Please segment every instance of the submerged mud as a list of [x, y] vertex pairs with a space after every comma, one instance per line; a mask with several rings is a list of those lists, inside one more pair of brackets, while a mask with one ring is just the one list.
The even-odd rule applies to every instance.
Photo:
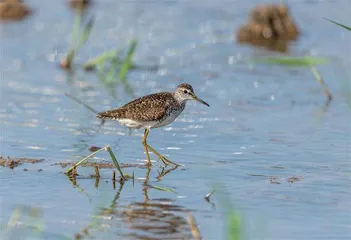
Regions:
[[21, 158], [11, 158], [9, 157], [5, 158], [1, 156], [0, 157], [0, 166], [7, 167], [11, 169], [15, 169], [14, 168], [19, 166], [25, 163], [31, 163], [31, 164], [43, 162], [45, 160], [43, 159], [39, 159]]

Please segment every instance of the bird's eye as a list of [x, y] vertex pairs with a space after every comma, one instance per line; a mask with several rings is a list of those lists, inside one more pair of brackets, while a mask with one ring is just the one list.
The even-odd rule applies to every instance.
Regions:
[[186, 90], [182, 91], [186, 94], [189, 92]]

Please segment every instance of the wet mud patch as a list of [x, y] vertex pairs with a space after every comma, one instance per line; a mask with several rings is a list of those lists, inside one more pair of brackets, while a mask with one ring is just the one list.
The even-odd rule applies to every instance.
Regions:
[[9, 157], [5, 158], [1, 156], [0, 157], [0, 166], [5, 167], [9, 167], [7, 168], [13, 169], [25, 163], [30, 163], [32, 164], [39, 163], [44, 161], [44, 159], [39, 159], [21, 158], [11, 158]]
[[[83, 167], [97, 167], [101, 169], [112, 169], [116, 168], [115, 165], [111, 162], [88, 162], [80, 165], [78, 166]], [[120, 163], [120, 167], [123, 168], [136, 168], [145, 169], [149, 167], [145, 164], [126, 164]], [[69, 167], [74, 165], [76, 163], [74, 162], [58, 162], [60, 163], [51, 164], [55, 166], [57, 165], [61, 166], [63, 168]]]
[[301, 180], [305, 178], [302, 176], [294, 176], [286, 177], [270, 176], [261, 174], [257, 174], [249, 173], [247, 175], [254, 177], [261, 177], [267, 179], [268, 179], [268, 183], [273, 184], [280, 184], [284, 182], [290, 183], [291, 184]]

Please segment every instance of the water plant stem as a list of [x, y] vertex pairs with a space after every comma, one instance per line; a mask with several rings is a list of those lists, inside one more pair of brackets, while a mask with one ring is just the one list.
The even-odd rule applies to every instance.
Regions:
[[90, 158], [91, 158], [95, 155], [101, 151], [105, 150], [106, 151], [109, 153], [112, 160], [116, 168], [119, 172], [123, 180], [126, 180], [125, 176], [122, 171], [116, 157], [115, 156], [112, 150], [109, 145], [104, 146], [106, 147], [101, 148], [94, 152], [89, 155], [76, 163], [71, 167], [67, 170], [66, 170], [65, 174], [69, 174], [78, 166], [82, 164]]
[[115, 166], [119, 172], [121, 176], [123, 179], [124, 180], [126, 179], [122, 171], [121, 170], [121, 169], [116, 157], [115, 156], [112, 150], [108, 144], [105, 148], [106, 148], [106, 151], [108, 151]]
[[82, 164], [90, 158], [91, 158], [98, 153], [104, 150], [105, 150], [106, 147], [104, 147], [92, 153], [86, 157], [82, 159], [76, 163], [71, 167], [67, 170], [66, 170], [65, 174], [69, 174], [73, 169]]
[[311, 67], [311, 70], [316, 78], [318, 82], [321, 86], [323, 90], [327, 97], [327, 101], [331, 101], [332, 99], [332, 95], [326, 85], [322, 78], [318, 72], [315, 67]]
[[217, 189], [213, 189], [212, 191], [207, 194], [206, 194], [205, 198], [209, 203], [210, 199], [210, 198], [212, 195], [216, 190]]

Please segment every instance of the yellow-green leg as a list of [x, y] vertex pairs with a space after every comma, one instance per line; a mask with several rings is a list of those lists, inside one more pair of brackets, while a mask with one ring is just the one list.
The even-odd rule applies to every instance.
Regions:
[[169, 160], [159, 153], [149, 145], [147, 143], [147, 137], [149, 133], [149, 129], [145, 129], [144, 136], [143, 134], [142, 142], [144, 146], [145, 151], [148, 159], [149, 165], [151, 165], [151, 163], [148, 151], [149, 150], [151, 151], [159, 157], [166, 166], [170, 164], [178, 166], [180, 166], [180, 165], [173, 162]]
[[145, 152], [147, 159], [148, 163], [146, 164], [150, 166], [153, 164], [151, 164], [151, 160], [149, 155], [147, 142], [147, 138], [149, 131], [150, 130], [146, 129], [145, 130], [144, 134], [142, 138], [142, 143], [144, 147]]

